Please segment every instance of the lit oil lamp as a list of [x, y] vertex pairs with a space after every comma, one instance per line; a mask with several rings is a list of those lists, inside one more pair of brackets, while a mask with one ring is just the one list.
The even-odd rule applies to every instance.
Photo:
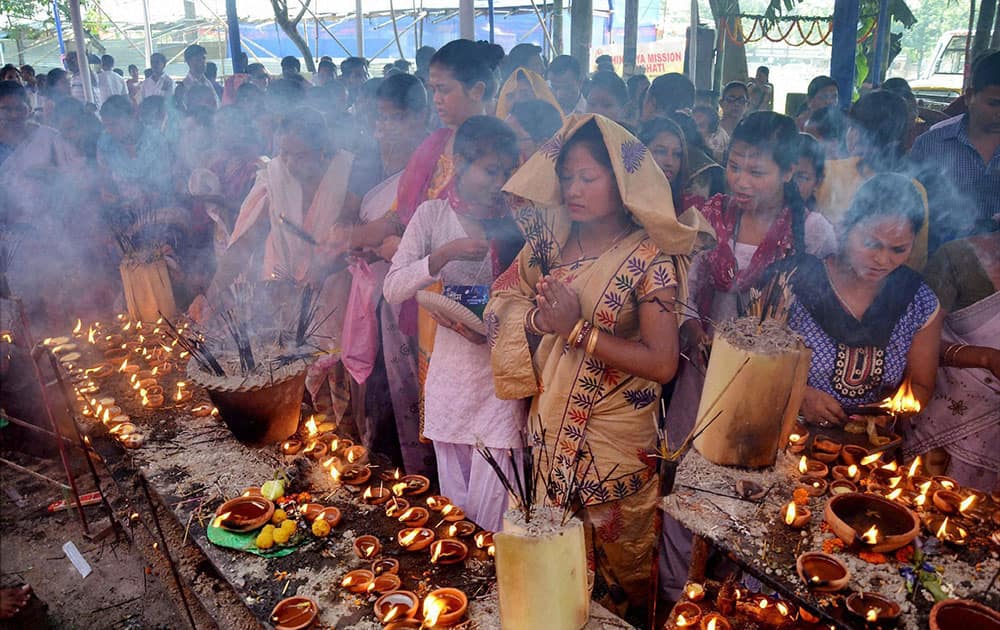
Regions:
[[385, 503], [385, 513], [387, 517], [396, 518], [410, 507], [410, 505], [408, 501], [395, 496], [390, 493], [391, 499]]
[[728, 620], [723, 616], [717, 613], [711, 613], [702, 617], [700, 625], [700, 630], [731, 630], [731, 626]]
[[830, 464], [838, 459], [843, 445], [839, 442], [824, 436], [817, 436], [814, 440], [812, 448], [812, 457], [826, 464]]
[[810, 496], [815, 497], [821, 496], [827, 492], [828, 484], [826, 480], [813, 477], [806, 477], [804, 476], [799, 479], [799, 487], [803, 488]]
[[451, 522], [455, 522], [466, 519], [465, 511], [453, 504], [449, 504], [441, 510], [441, 515], [444, 521]]
[[[206, 403], [201, 403], [191, 408], [191, 414], [196, 417], [206, 417], [213, 414], [214, 408], [212, 404]], [[300, 449], [301, 447], [301, 441], [300, 443]]]
[[295, 439], [290, 439], [285, 441], [281, 445], [281, 450], [284, 455], [296, 455], [302, 448], [302, 444], [301, 440]]
[[313, 440], [317, 437], [318, 433], [318, 426], [313, 416], [310, 416], [308, 420], [306, 421], [305, 426], [307, 430], [307, 436], [309, 440]]
[[401, 547], [408, 551], [413, 552], [419, 551], [428, 547], [433, 541], [435, 537], [433, 530], [425, 528], [406, 528], [397, 533], [397, 541]]
[[494, 533], [489, 531], [484, 530], [477, 533], [474, 537], [474, 541], [478, 549], [486, 549], [494, 544]]
[[397, 574], [400, 567], [398, 560], [391, 558], [383, 558], [373, 562], [371, 568], [373, 574], [377, 576], [388, 573]]
[[953, 490], [940, 490], [934, 493], [933, 498], [934, 505], [944, 514], [951, 515], [958, 513], [963, 501], [962, 496]]
[[[409, 591], [398, 590], [383, 595], [376, 602], [374, 608], [376, 617], [384, 624], [412, 619], [416, 616], [419, 608], [419, 599], [415, 594]], [[425, 627], [421, 625], [417, 627]]]
[[430, 480], [425, 475], [404, 475], [400, 480], [404, 485], [403, 494], [409, 496], [420, 495], [426, 492], [430, 487]]
[[808, 524], [811, 518], [811, 513], [807, 508], [797, 506], [793, 500], [787, 504], [783, 511], [783, 519], [786, 525], [794, 529], [802, 529]]
[[183, 380], [176, 383], [176, 392], [172, 399], [175, 404], [182, 404], [189, 401], [192, 397], [192, 393], [186, 386], [186, 384]]
[[369, 454], [367, 449], [361, 445], [354, 445], [344, 451], [344, 458], [348, 463], [353, 464], [364, 465], [368, 463], [369, 459]]
[[78, 318], [74, 327], [71, 332], [74, 337], [80, 336], [82, 333], [82, 329], [83, 325], [82, 320]]
[[800, 460], [798, 465], [798, 469], [801, 475], [806, 477], [825, 478], [829, 471], [827, 465], [817, 460], [810, 459], [803, 455]]
[[382, 486], [377, 487], [369, 486], [362, 494], [362, 498], [365, 503], [376, 505], [382, 505], [388, 502], [393, 496], [392, 492], [388, 489]]
[[689, 600], [695, 602], [701, 601], [705, 596], [705, 590], [703, 585], [699, 583], [690, 583], [685, 586], [684, 593], [685, 597]]
[[947, 490], [956, 490], [960, 487], [957, 481], [949, 477], [945, 476], [935, 476], [931, 479], [944, 489]]
[[364, 569], [358, 569], [349, 572], [341, 579], [341, 587], [353, 593], [363, 593], [368, 592], [369, 586], [374, 578], [373, 574], [370, 570]]
[[313, 440], [309, 442], [301, 452], [314, 461], [318, 461], [326, 457], [328, 448], [326, 444], [317, 440]]
[[434, 512], [441, 512], [446, 506], [451, 505], [450, 498], [439, 495], [432, 495], [426, 499], [427, 508]]
[[145, 438], [143, 434], [138, 432], [134, 432], [121, 436], [118, 441], [126, 448], [131, 449], [138, 449], [144, 444]]
[[443, 565], [459, 563], [464, 560], [468, 553], [468, 547], [460, 541], [453, 539], [443, 539], [434, 541], [430, 547], [431, 555], [430, 559], [433, 564], [439, 564]]
[[410, 528], [419, 528], [426, 524], [430, 517], [430, 513], [427, 509], [420, 507], [410, 507], [401, 513], [397, 518], [399, 522]]
[[865, 544], [871, 546], [877, 545], [881, 539], [880, 533], [876, 525], [872, 523], [871, 527], [861, 534], [861, 541]]
[[945, 517], [934, 534], [939, 540], [957, 545], [962, 545], [966, 544], [968, 537], [968, 532], [962, 527], [950, 521], [950, 517]]
[[366, 590], [370, 593], [375, 593], [382, 594], [397, 590], [401, 587], [401, 579], [397, 574], [391, 573], [387, 573], [375, 577], [368, 585]]
[[424, 601], [422, 609], [425, 625], [430, 628], [441, 627], [447, 627], [457, 624], [465, 615], [468, 605], [467, 596], [461, 591], [454, 588], [440, 588], [430, 593]]
[[977, 496], [973, 494], [969, 494], [966, 498], [962, 500], [958, 507], [958, 511], [960, 514], [964, 514], [974, 505], [977, 500]]
[[869, 455], [869, 450], [859, 445], [849, 444], [845, 444], [841, 452], [841, 460], [846, 465], [862, 465], [862, 461]]
[[862, 593], [854, 593], [848, 597], [845, 603], [848, 610], [858, 618], [872, 624], [890, 623], [898, 617], [901, 611], [900, 605], [876, 593], [864, 592]]
[[674, 622], [677, 628], [689, 628], [697, 625], [701, 617], [702, 612], [699, 606], [692, 602], [679, 602], [674, 606], [673, 613], [675, 616]]
[[340, 480], [344, 483], [350, 485], [359, 486], [364, 484], [371, 478], [371, 470], [365, 466], [351, 465], [346, 465], [340, 472]]
[[871, 467], [877, 465], [877, 464], [883, 455], [882, 451], [870, 454], [862, 458], [860, 462], [860, 467]]
[[447, 532], [448, 536], [462, 538], [470, 536], [475, 532], [476, 525], [470, 521], [464, 520], [463, 521], [459, 521], [452, 524], [448, 527]]
[[786, 449], [789, 453], [797, 454], [802, 452], [805, 448], [808, 437], [808, 435], [803, 435], [796, 433], [789, 434], [788, 443]]
[[117, 437], [124, 436], [137, 431], [137, 428], [135, 424], [129, 422], [125, 422], [113, 426], [110, 428], [109, 433]]
[[355, 539], [353, 546], [356, 555], [361, 559], [368, 560], [378, 555], [381, 550], [381, 545], [379, 541], [375, 536], [369, 535], [362, 535]]
[[860, 469], [855, 463], [847, 466], [843, 465], [834, 466], [832, 470], [832, 475], [835, 480], [845, 479], [857, 483], [860, 479]]

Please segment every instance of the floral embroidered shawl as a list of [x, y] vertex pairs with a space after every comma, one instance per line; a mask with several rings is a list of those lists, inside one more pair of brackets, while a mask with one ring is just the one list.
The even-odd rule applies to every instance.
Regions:
[[[649, 155], [646, 148], [622, 127], [599, 115], [570, 116], [561, 131], [525, 164], [504, 188], [521, 199], [515, 214], [529, 241], [513, 265], [496, 280], [484, 320], [491, 349], [497, 396], [510, 399], [533, 397], [529, 420], [532, 439], [546, 450], [543, 475], [552, 480], [557, 502], [578, 501], [590, 506], [626, 497], [640, 490], [653, 472], [640, 460], [639, 451], [655, 444], [655, 404], [661, 392], [660, 384], [616, 370], [580, 349], [572, 349], [558, 335], [546, 335], [532, 354], [524, 327], [524, 315], [534, 305], [535, 285], [542, 274], [536, 254], [541, 246], [549, 251], [556, 266], [562, 263], [558, 256], [569, 236], [572, 222], [562, 204], [554, 165], [563, 141], [592, 119], [599, 126], [612, 159], [614, 171], [625, 206], [640, 228], [616, 243], [608, 251], [567, 280], [580, 297], [583, 316], [605, 333], [632, 340], [640, 339], [638, 313], [642, 296], [661, 288], [676, 287], [679, 299], [686, 300], [686, 276], [690, 254], [710, 237], [710, 230], [697, 210], [688, 210], [680, 220], [674, 214], [668, 182]], [[566, 496], [575, 479], [579, 480], [580, 496]]]

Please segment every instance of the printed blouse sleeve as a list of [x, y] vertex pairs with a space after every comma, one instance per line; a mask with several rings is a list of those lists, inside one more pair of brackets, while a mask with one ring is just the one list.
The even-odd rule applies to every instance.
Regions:
[[636, 295], [639, 302], [644, 302], [652, 294], [662, 289], [673, 288], [677, 287], [677, 275], [674, 257], [660, 253], [651, 263], [636, 287]]

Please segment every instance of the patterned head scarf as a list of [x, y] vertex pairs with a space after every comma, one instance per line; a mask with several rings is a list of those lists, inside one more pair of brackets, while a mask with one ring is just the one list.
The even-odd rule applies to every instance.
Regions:
[[561, 116], [564, 115], [561, 107], [544, 78], [532, 71], [522, 68], [517, 68], [504, 83], [499, 93], [496, 111], [496, 117], [502, 120], [508, 116], [515, 103], [515, 97], [521, 81], [526, 81], [530, 86], [535, 98], [546, 102], [554, 106]]
[[609, 154], [622, 201], [633, 220], [645, 230], [651, 239], [665, 255], [690, 255], [715, 243], [714, 231], [698, 210], [690, 208], [678, 217], [673, 204], [669, 182], [654, 161], [645, 145], [620, 125], [601, 115], [587, 114], [567, 116], [562, 128], [533, 155], [509, 180], [503, 190], [526, 200], [535, 206], [555, 215], [554, 230], [558, 238], [568, 233], [571, 222], [563, 204], [556, 162], [564, 143], [589, 122], [594, 121], [600, 131]]

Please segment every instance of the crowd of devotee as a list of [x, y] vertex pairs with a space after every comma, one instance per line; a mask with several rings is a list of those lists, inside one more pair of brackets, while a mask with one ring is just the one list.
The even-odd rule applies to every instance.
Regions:
[[[662, 597], [676, 601], [686, 580], [691, 535], [677, 521], [656, 525], [657, 479], [639, 453], [658, 439], [650, 416], [663, 404], [665, 432], [676, 446], [695, 423], [716, 326], [747, 313], [748, 297], [778, 271], [792, 269], [789, 326], [813, 352], [800, 417], [815, 428], [843, 425], [852, 407], [881, 402], [908, 379], [923, 411], [906, 424], [903, 449], [923, 456], [928, 469], [988, 494], [1000, 486], [1000, 52], [975, 60], [965, 94], [942, 112], [922, 107], [905, 80], [896, 78], [847, 100], [829, 76], [810, 80], [801, 112], [774, 112], [775, 67], [703, 94], [682, 73], [622, 78], [605, 58], [594, 71], [567, 54], [545, 60], [539, 47], [455, 40], [375, 70], [365, 58], [321, 59], [312, 77], [290, 56], [273, 76], [258, 62], [223, 78], [197, 43], [182, 54], [190, 72], [182, 80], [165, 74], [166, 57], [156, 52], [144, 72], [132, 64], [124, 73], [107, 54], [85, 76], [73, 52], [58, 69], [7, 66], [0, 70], [0, 219], [2, 229], [22, 233], [24, 241], [6, 273], [9, 293], [20, 297], [38, 336], [123, 311], [119, 237], [155, 224], [178, 306], [196, 324], [207, 324], [230, 298], [233, 283], [287, 279], [316, 287], [325, 322], [324, 354], [309, 371], [309, 397], [330, 399], [366, 447], [386, 454], [406, 472], [428, 475], [476, 524], [499, 531], [509, 495], [477, 447], [504, 453], [538, 440], [552, 453], [550, 499], [578, 484], [595, 599], [621, 615], [647, 606], [649, 570], [659, 552]], [[436, 291], [462, 304], [482, 319], [482, 328], [417, 306], [418, 293]], [[583, 451], [594, 465], [582, 471], [574, 454]]]

